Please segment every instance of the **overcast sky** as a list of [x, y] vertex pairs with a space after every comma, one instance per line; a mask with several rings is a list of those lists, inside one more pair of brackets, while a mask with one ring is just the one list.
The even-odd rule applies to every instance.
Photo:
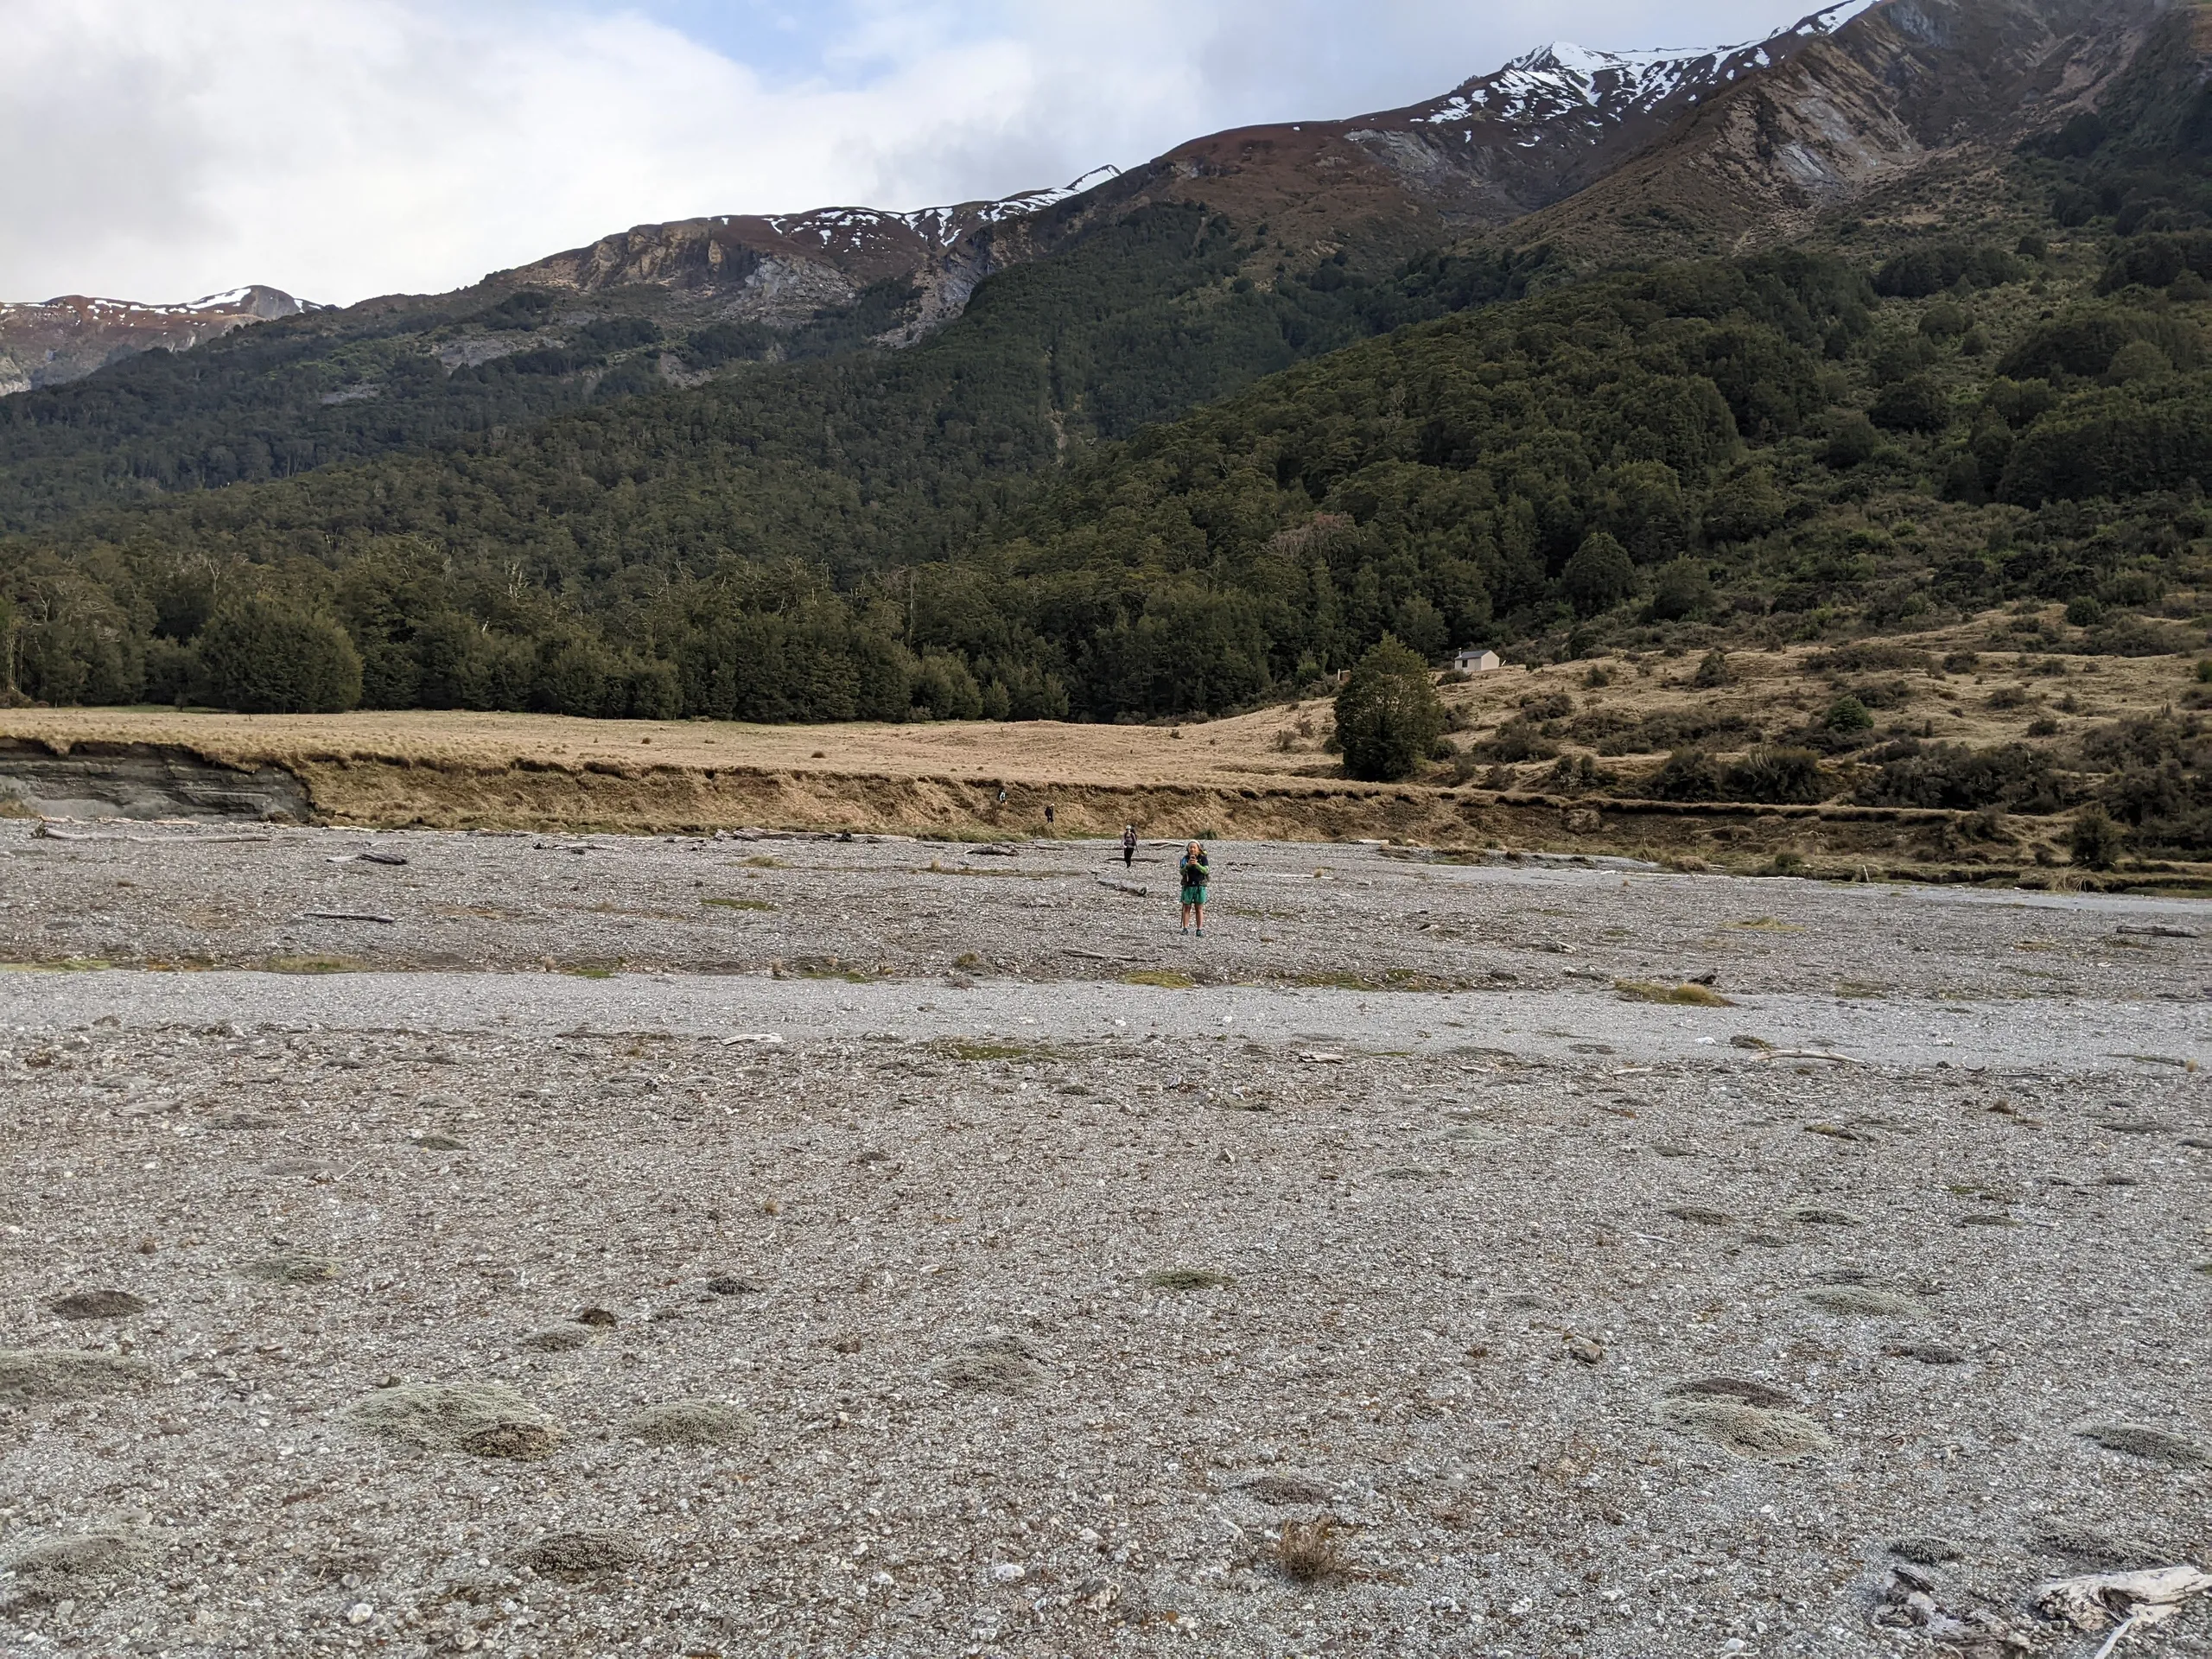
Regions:
[[340, 303], [385, 292], [443, 290], [635, 224], [706, 214], [856, 204], [907, 209], [1061, 183], [1104, 162], [1129, 166], [1201, 133], [1252, 122], [1348, 116], [1427, 99], [1552, 38], [1611, 49], [1732, 43], [1786, 28], [1818, 0], [0, 0], [7, 88], [0, 106], [0, 299], [33, 300], [70, 292], [173, 302], [254, 281]]

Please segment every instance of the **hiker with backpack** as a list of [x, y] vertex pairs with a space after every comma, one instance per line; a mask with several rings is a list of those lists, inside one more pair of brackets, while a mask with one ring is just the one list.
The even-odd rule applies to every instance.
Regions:
[[1179, 868], [1182, 932], [1192, 932], [1194, 922], [1196, 937], [1204, 938], [1204, 911], [1210, 874], [1207, 855], [1201, 843], [1194, 840], [1188, 844]]

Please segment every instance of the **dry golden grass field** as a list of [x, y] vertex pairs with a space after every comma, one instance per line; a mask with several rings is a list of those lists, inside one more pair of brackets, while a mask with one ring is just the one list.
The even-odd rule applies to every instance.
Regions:
[[[1743, 868], [1787, 850], [1845, 867], [2048, 863], [2064, 831], [2063, 820], [2013, 819], [2004, 840], [1970, 849], [1944, 830], [1953, 814], [1887, 809], [1634, 806], [1671, 744], [1637, 741], [1673, 721], [1736, 720], [1780, 741], [1851, 693], [1873, 710], [1877, 733], [1982, 746], [2018, 741], [2049, 749], [2064, 767], [2082, 733], [2100, 723], [2177, 708], [2198, 690], [2193, 656], [2101, 657], [1998, 647], [2052, 641], [2066, 632], [2054, 613], [1994, 613], [1959, 627], [1857, 647], [1811, 645], [1729, 653], [1726, 684], [1699, 684], [1699, 657], [1651, 654], [1497, 671], [1443, 688], [1465, 757], [1403, 785], [1351, 784], [1329, 748], [1330, 704], [1320, 699], [1177, 726], [963, 722], [768, 727], [715, 722], [608, 721], [505, 714], [361, 712], [332, 716], [252, 716], [162, 709], [24, 709], [0, 713], [0, 737], [83, 753], [86, 746], [141, 745], [236, 767], [278, 766], [301, 780], [315, 815], [332, 823], [420, 827], [676, 832], [747, 825], [982, 837], [1047, 833], [1071, 836], [1110, 836], [1132, 821], [1147, 836], [1194, 834], [1298, 840], [1362, 836], [1459, 846], [1626, 852]], [[1587, 755], [1597, 772], [1567, 788], [1554, 756], [1502, 765], [1484, 753], [1500, 727], [1514, 720], [1571, 762]], [[1709, 741], [1723, 754], [1750, 745], [1726, 734]]]

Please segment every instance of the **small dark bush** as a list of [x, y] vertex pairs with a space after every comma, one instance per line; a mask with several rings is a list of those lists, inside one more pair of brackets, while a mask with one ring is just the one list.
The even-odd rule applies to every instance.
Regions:
[[1716, 646], [1701, 659], [1692, 683], [1700, 689], [1714, 689], [1732, 683], [1734, 677], [1730, 668], [1726, 653]]
[[1816, 753], [1802, 748], [1765, 748], [1755, 751], [1726, 768], [1722, 777], [1726, 798], [1771, 804], [1812, 804], [1827, 798], [1831, 784]]
[[1872, 715], [1865, 704], [1855, 696], [1847, 696], [1835, 700], [1826, 712], [1822, 722], [1829, 731], [1841, 733], [1857, 733], [1871, 730], [1874, 723]]
[[1875, 753], [1869, 758], [1880, 764], [1880, 772], [1857, 791], [1853, 798], [1859, 804], [1972, 810], [1994, 807], [2025, 812], [2051, 812], [2063, 804], [2056, 772], [2049, 754], [2018, 744], [1979, 751], [1955, 743], [1923, 745], [1914, 740]]
[[2074, 863], [2098, 871], [2110, 869], [2117, 861], [2123, 842], [2122, 831], [2101, 807], [2092, 807], [2080, 813], [2074, 821], [2069, 835], [2069, 851]]
[[1713, 801], [1726, 798], [1721, 773], [1710, 755], [1700, 749], [1675, 751], [1653, 776], [1647, 785], [1651, 798], [1675, 801]]

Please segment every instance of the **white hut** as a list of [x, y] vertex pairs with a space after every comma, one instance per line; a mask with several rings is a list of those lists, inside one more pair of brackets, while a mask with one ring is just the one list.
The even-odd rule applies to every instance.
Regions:
[[1454, 654], [1452, 664], [1454, 670], [1470, 674], [1496, 671], [1502, 668], [1502, 661], [1496, 651], [1468, 646]]

